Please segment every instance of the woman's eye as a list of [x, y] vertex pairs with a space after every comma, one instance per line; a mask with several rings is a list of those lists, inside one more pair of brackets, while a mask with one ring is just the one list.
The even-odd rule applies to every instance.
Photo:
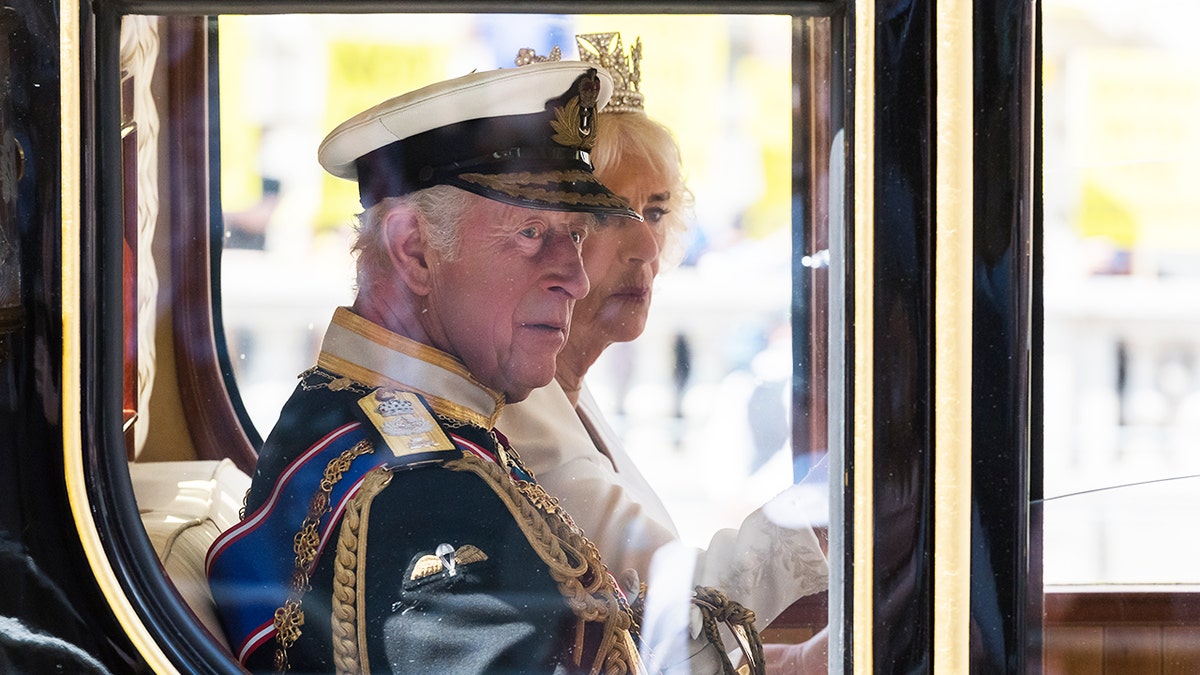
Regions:
[[647, 209], [643, 212], [643, 216], [646, 222], [653, 223], [659, 223], [670, 213], [669, 209], [658, 207], [652, 207]]

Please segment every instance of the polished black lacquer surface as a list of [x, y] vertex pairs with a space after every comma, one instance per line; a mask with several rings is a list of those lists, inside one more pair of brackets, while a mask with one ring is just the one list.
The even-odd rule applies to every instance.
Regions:
[[974, 267], [972, 409], [972, 467], [971, 660], [973, 673], [1026, 673], [1040, 670], [1040, 655], [1025, 653], [1024, 636], [1038, 633], [1041, 621], [1041, 559], [1030, 554], [1030, 535], [1039, 527], [1030, 516], [1031, 483], [1040, 475], [1040, 463], [1029, 462], [1035, 435], [1042, 430], [1031, 423], [1036, 400], [1031, 379], [1041, 375], [1032, 369], [1033, 346], [1041, 342], [1031, 340], [1033, 314], [1032, 275], [1034, 240], [1041, 228], [1033, 215], [1035, 168], [1042, 164], [1033, 160], [1035, 24], [1034, 5], [1026, 0], [975, 3], [974, 78], [975, 82]]
[[[1032, 2], [1016, 1], [974, 4], [974, 65], [975, 119], [972, 443], [971, 672], [1014, 673], [1040, 669], [1038, 654], [1025, 654], [1025, 637], [1040, 630], [1040, 605], [1028, 599], [1040, 597], [1040, 563], [1031, 561], [1029, 542], [1038, 540], [1029, 509], [1031, 480], [1041, 465], [1029, 461], [1035, 435], [1032, 360], [1034, 206], [1032, 136], [1035, 15]], [[933, 603], [934, 499], [933, 373], [936, 366], [934, 315], [935, 168], [936, 56], [932, 37], [938, 25], [933, 3], [909, 0], [877, 4], [876, 64], [875, 309], [875, 577], [874, 666], [878, 672], [929, 672], [935, 631]]]
[[908, 0], [877, 5], [876, 64], [875, 207], [875, 330], [874, 577], [874, 668], [879, 672], [904, 673], [930, 671], [933, 639], [933, 320], [933, 84], [932, 3], [924, 0]]
[[61, 194], [58, 5], [32, 0], [9, 0], [0, 27], [1, 68], [3, 141], [19, 144], [23, 160], [16, 175], [8, 168], [3, 177], [6, 202], [15, 195], [15, 207], [5, 213], [12, 218], [20, 256], [4, 263], [20, 265], [22, 321], [15, 331], [2, 337], [5, 355], [0, 366], [0, 617], [0, 672], [136, 672], [138, 659], [99, 590], [78, 540], [63, 477], [63, 418], [70, 411], [63, 410], [61, 249]]

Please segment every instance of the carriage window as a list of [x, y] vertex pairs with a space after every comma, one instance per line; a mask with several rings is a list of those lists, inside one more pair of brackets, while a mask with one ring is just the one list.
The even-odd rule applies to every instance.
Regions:
[[1126, 6], [1057, 0], [1045, 4], [1045, 496], [1045, 584], [1194, 584], [1200, 582], [1200, 569], [1194, 564], [1200, 549], [1185, 515], [1196, 512], [1200, 467], [1197, 439], [1200, 428], [1200, 277], [1200, 193], [1195, 188], [1200, 176], [1200, 67], [1195, 40], [1175, 21], [1163, 22]]
[[771, 557], [795, 581], [810, 580], [778, 607], [764, 640], [801, 643], [828, 623], [822, 550], [840, 546], [840, 533], [831, 532], [829, 462], [845, 424], [837, 405], [847, 374], [840, 355], [845, 261], [845, 6], [833, 3], [801, 3], [805, 16], [754, 14], [735, 2], [737, 15], [282, 14], [222, 16], [120, 15], [121, 36], [102, 35], [98, 51], [120, 52], [121, 78], [99, 67], [96, 107], [114, 116], [119, 98], [124, 141], [96, 177], [104, 206], [119, 205], [128, 236], [122, 255], [129, 314], [125, 317], [125, 440], [134, 501], [150, 542], [129, 556], [156, 557], [187, 607], [214, 641], [188, 638], [185, 644], [225, 642], [203, 561], [219, 536], [241, 522], [257, 454], [303, 374], [315, 365], [334, 311], [356, 299], [355, 217], [361, 210], [357, 184], [325, 174], [317, 160], [318, 144], [338, 123], [388, 98], [471, 72], [514, 67], [519, 52], [573, 60], [586, 48], [593, 59], [616, 58], [644, 97], [644, 114], [669, 129], [679, 150], [684, 183], [669, 207], [681, 226], [663, 241], [645, 328], [609, 347], [587, 371], [586, 383], [609, 432], [593, 424], [583, 432], [621, 446], [631, 462], [662, 506], [682, 542], [704, 548], [721, 528], [737, 528], [757, 510], [753, 525], [798, 531], [804, 555]]
[[680, 16], [382, 15], [378, 16], [232, 16], [219, 19], [221, 195], [224, 231], [221, 285], [225, 334], [240, 396], [256, 431], [266, 436], [301, 372], [313, 365], [332, 310], [354, 299], [353, 216], [361, 209], [355, 184], [326, 175], [315, 161], [317, 144], [338, 122], [388, 97], [470, 71], [512, 66], [521, 47], [545, 56], [558, 46], [567, 60], [577, 58], [576, 34], [618, 31], [626, 54], [641, 40], [640, 86], [647, 114], [671, 128], [680, 146], [685, 177], [695, 202], [683, 214], [687, 226], [655, 283], [649, 322], [640, 338], [611, 346], [586, 374], [593, 395], [633, 459], [665, 502], [686, 541], [705, 547], [716, 528], [735, 527], [768, 496], [804, 478], [813, 487], [806, 507], [814, 521], [824, 527], [828, 502], [824, 474], [827, 375], [826, 340], [830, 157], [842, 102], [831, 95], [832, 19], [796, 19], [786, 16]]

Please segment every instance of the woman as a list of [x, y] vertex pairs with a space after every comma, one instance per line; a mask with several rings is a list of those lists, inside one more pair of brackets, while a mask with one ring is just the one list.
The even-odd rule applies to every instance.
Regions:
[[[739, 529], [717, 532], [706, 551], [683, 546], [667, 509], [624, 451], [616, 434], [609, 428], [584, 382], [585, 373], [609, 345], [636, 339], [644, 330], [650, 306], [653, 282], [660, 269], [664, 249], [678, 246], [690, 197], [684, 183], [678, 146], [668, 128], [646, 116], [628, 60], [609, 51], [611, 33], [598, 36], [579, 36], [582, 56], [608, 68], [618, 85], [611, 104], [603, 110], [591, 154], [597, 178], [644, 216], [644, 222], [610, 217], [584, 240], [582, 256], [592, 290], [575, 304], [567, 345], [558, 355], [555, 382], [505, 410], [499, 424], [541, 484], [558, 497], [627, 589], [637, 590], [637, 580], [648, 581], [647, 618], [660, 606], [679, 606], [678, 597], [689, 597], [695, 585], [714, 587], [755, 612], [759, 628], [766, 625], [797, 598], [826, 589], [828, 568], [811, 527], [788, 528], [771, 521], [768, 507], [751, 514]], [[605, 38], [598, 57], [588, 58], [596, 37]], [[699, 626], [688, 626], [694, 639]], [[640, 56], [640, 41], [634, 48], [635, 57]]]

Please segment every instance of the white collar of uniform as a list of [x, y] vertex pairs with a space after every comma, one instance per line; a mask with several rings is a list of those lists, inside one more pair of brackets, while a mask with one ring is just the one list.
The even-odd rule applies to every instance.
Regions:
[[504, 405], [504, 395], [490, 389], [475, 379], [460, 360], [446, 353], [392, 332], [355, 314], [345, 307], [338, 307], [324, 337], [318, 366], [369, 386], [385, 386], [415, 392], [423, 396], [435, 412], [455, 419], [467, 421], [490, 430]]

